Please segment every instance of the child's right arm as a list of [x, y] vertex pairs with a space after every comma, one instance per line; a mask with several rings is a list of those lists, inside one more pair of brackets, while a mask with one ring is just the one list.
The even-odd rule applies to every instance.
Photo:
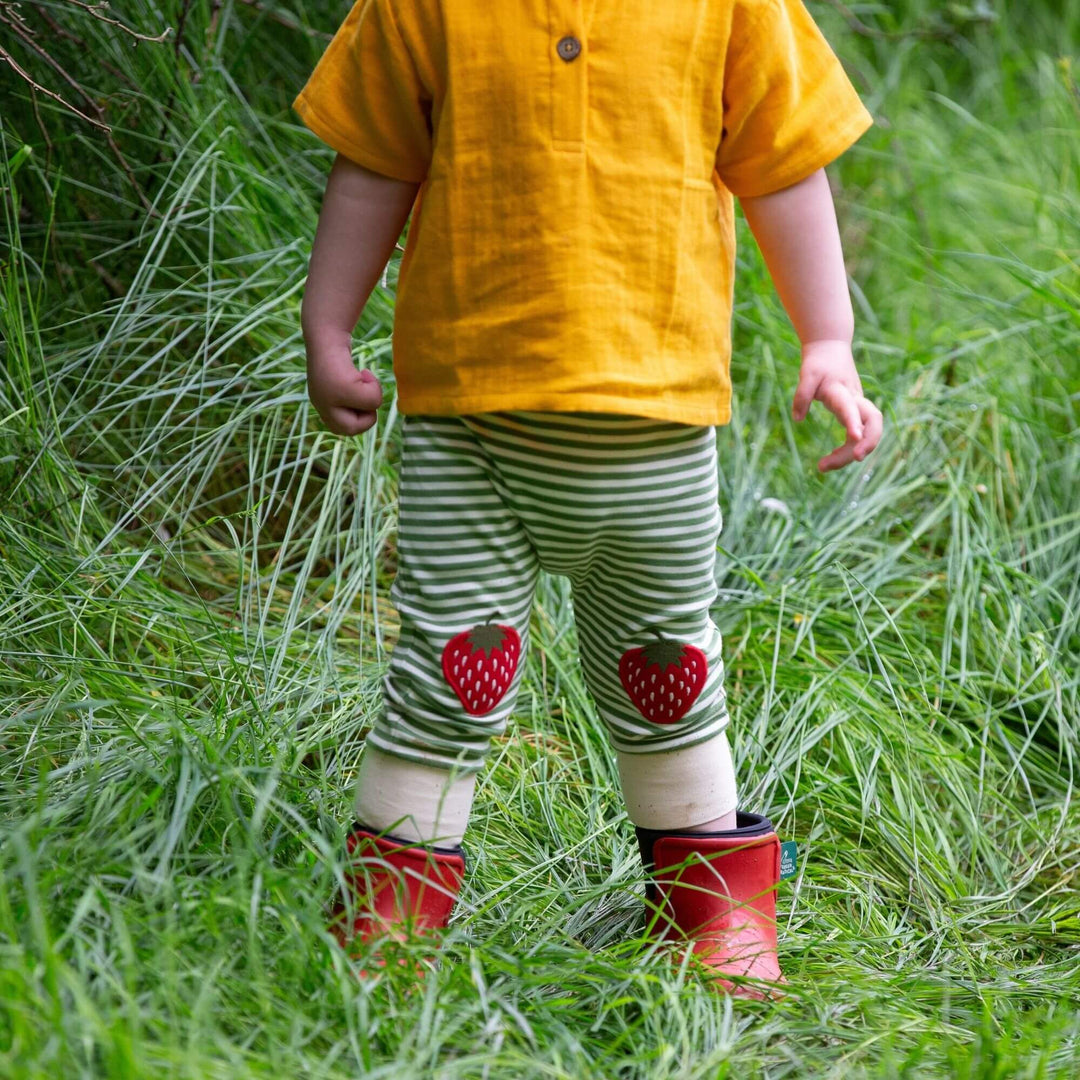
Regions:
[[376, 173], [338, 154], [329, 175], [313, 245], [301, 311], [301, 323], [306, 349], [309, 398], [330, 431], [343, 435], [356, 435], [373, 426], [382, 397], [381, 387], [370, 370], [358, 370], [351, 359], [351, 335], [371, 292], [389, 260], [415, 200], [419, 185]]
[[796, 421], [804, 419], [813, 400], [819, 401], [846, 427], [846, 442], [819, 460], [818, 467], [823, 473], [863, 459], [877, 446], [882, 434], [883, 418], [877, 406], [865, 397], [852, 353], [854, 318], [830, 185], [823, 167], [799, 182], [769, 194], [739, 199], [742, 209], [802, 345], [802, 359], [792, 414]]

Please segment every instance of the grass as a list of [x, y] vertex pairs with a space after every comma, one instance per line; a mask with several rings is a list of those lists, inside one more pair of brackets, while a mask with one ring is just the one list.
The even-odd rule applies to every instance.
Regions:
[[[949, 7], [914, 1], [890, 6], [811, 4], [879, 122], [832, 170], [856, 302], [863, 385], [886, 413], [886, 439], [867, 463], [821, 478], [812, 465], [836, 435], [822, 417], [791, 424], [797, 344], [745, 228], [740, 233], [734, 422], [718, 434], [724, 520], [717, 619], [725, 635], [734, 754], [745, 808], [766, 812], [799, 848], [799, 874], [781, 886], [781, 954], [790, 996], [764, 1003], [715, 998], [642, 945], [641, 874], [611, 755], [579, 675], [566, 582], [543, 577], [519, 710], [482, 777], [466, 843], [473, 868], [438, 971], [418, 985], [393, 971], [377, 984], [360, 982], [322, 925], [336, 883], [354, 773], [397, 624], [386, 598], [392, 572], [399, 425], [390, 393], [375, 435], [347, 441], [321, 431], [306, 398], [297, 308], [328, 154], [286, 109], [323, 44], [247, 5], [191, 6], [180, 61], [171, 43], [132, 50], [104, 25], [78, 24], [95, 48], [69, 55], [71, 72], [104, 81], [103, 57], [128, 79], [108, 83], [116, 140], [155, 208], [148, 214], [101, 139], [39, 94], [38, 107], [55, 145], [46, 153], [28, 99], [7, 83], [0, 165], [4, 225], [0, 272], [0, 1075], [14, 1077], [808, 1077], [1070, 1078], [1080, 1070], [1080, 818], [1075, 801], [1080, 655], [1080, 250], [1080, 96], [1076, 83], [1080, 4]], [[360, 322], [356, 351], [389, 385], [396, 256]], [[341, 15], [319, 7], [295, 18], [325, 30]]]

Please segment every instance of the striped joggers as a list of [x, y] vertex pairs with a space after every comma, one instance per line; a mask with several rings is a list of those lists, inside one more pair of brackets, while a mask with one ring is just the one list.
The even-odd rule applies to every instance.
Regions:
[[399, 485], [398, 566], [390, 597], [402, 623], [383, 683], [383, 702], [365, 748], [357, 800], [357, 816], [385, 828], [423, 802], [421, 778], [452, 775], [459, 791], [471, 788], [494, 736], [502, 734], [514, 707], [524, 667], [534, 593], [540, 569], [569, 578], [583, 677], [618, 756], [630, 817], [644, 827], [683, 827], [734, 808], [720, 634], [709, 613], [717, 594], [714, 568], [720, 524], [715, 429], [617, 414], [503, 412], [458, 416], [405, 416]]

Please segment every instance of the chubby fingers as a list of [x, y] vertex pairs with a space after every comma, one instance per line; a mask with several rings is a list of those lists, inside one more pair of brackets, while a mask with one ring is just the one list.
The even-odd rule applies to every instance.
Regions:
[[863, 438], [863, 422], [856, 394], [846, 385], [838, 381], [830, 381], [822, 384], [818, 391], [818, 398], [845, 428], [848, 442], [855, 443]]
[[879, 443], [883, 428], [882, 414], [873, 403], [864, 398], [860, 398], [857, 403], [860, 420], [860, 434], [855, 436], [849, 426], [846, 442], [819, 460], [818, 467], [821, 472], [831, 471], [849, 464], [854, 460], [862, 461]]
[[355, 372], [354, 377], [343, 381], [338, 387], [332, 404], [365, 412], [377, 409], [382, 403], [383, 394], [381, 386], [372, 372], [368, 368]]
[[883, 432], [883, 417], [881, 411], [871, 402], [865, 398], [860, 398], [858, 404], [863, 423], [863, 435], [853, 448], [853, 454], [856, 460], [862, 460], [877, 447]]
[[822, 374], [816, 372], [808, 366], [803, 366], [800, 371], [799, 379], [793, 399], [792, 416], [795, 421], [803, 421], [814, 399], [818, 387], [822, 379]]
[[368, 430], [376, 423], [377, 415], [376, 411], [361, 412], [356, 410], [337, 407], [331, 407], [323, 418], [327, 427], [332, 433], [340, 435], [356, 435]]
[[320, 412], [326, 425], [335, 435], [357, 435], [373, 427], [377, 418], [376, 411], [383, 402], [382, 388], [374, 374], [367, 369], [359, 371], [353, 369], [346, 377], [337, 381], [322, 400], [323, 407]]
[[842, 446], [838, 447], [818, 461], [818, 470], [823, 473], [841, 468], [854, 460], [853, 443], [847, 442]]

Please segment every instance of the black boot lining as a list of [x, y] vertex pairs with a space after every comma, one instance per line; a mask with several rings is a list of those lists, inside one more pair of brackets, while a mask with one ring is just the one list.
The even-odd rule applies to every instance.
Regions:
[[466, 858], [463, 846], [459, 845], [447, 847], [423, 843], [399, 837], [389, 833], [381, 832], [359, 821], [354, 821], [349, 832], [360, 831], [399, 845], [404, 848], [417, 848], [433, 851], [440, 854], [461, 857], [464, 863]]

